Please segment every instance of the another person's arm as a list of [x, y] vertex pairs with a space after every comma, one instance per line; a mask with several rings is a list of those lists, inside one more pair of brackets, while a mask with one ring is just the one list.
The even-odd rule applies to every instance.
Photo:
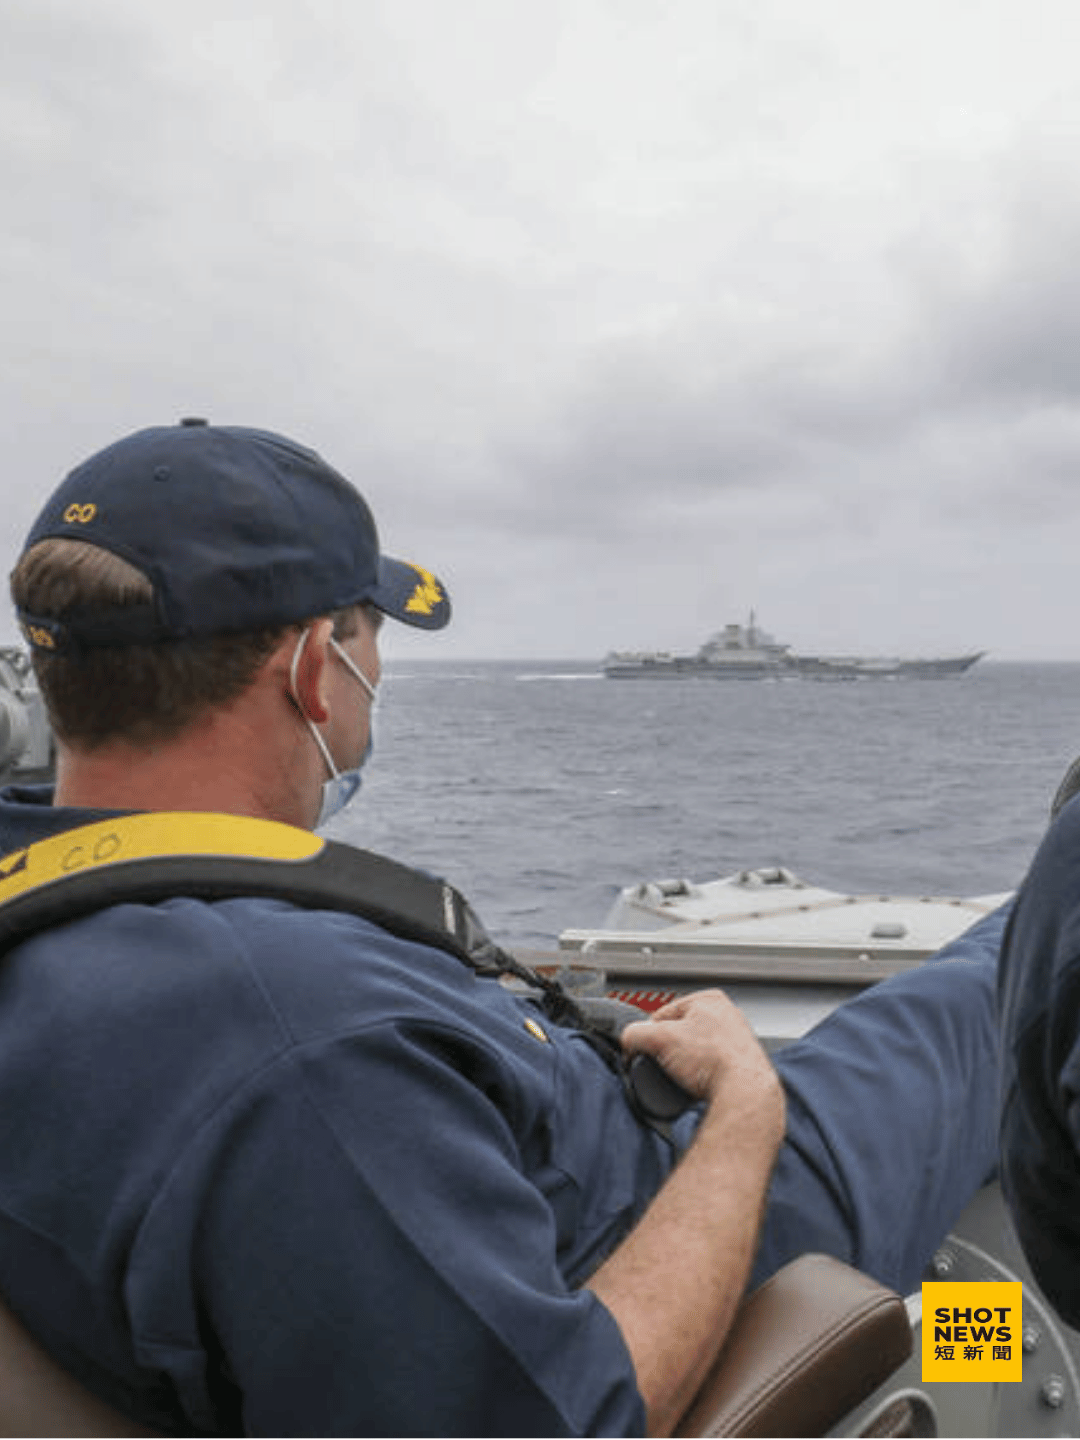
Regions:
[[626, 1050], [650, 1053], [689, 1091], [707, 1103], [695, 1140], [630, 1236], [588, 1282], [616, 1319], [631, 1355], [653, 1435], [669, 1433], [696, 1393], [742, 1296], [753, 1257], [768, 1183], [783, 1132], [784, 1111], [781, 1087], [775, 1072], [744, 1018], [722, 992], [711, 990], [672, 1003], [648, 1021], [629, 1026], [622, 1036]]

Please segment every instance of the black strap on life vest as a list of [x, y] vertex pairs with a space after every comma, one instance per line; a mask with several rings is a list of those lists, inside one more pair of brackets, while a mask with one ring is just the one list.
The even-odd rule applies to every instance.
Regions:
[[595, 1022], [559, 982], [529, 967], [493, 942], [465, 896], [445, 881], [386, 858], [279, 823], [234, 816], [188, 812], [144, 812], [90, 824], [39, 841], [0, 860], [0, 953], [42, 930], [120, 903], [154, 903], [180, 896], [209, 901], [245, 897], [281, 898], [298, 907], [343, 911], [366, 918], [393, 935], [450, 953], [481, 977], [511, 977], [524, 983], [551, 1023], [578, 1029], [626, 1081], [630, 1100], [641, 1117], [661, 1131], [692, 1101], [649, 1057], [637, 1056], [625, 1063], [614, 1026]]

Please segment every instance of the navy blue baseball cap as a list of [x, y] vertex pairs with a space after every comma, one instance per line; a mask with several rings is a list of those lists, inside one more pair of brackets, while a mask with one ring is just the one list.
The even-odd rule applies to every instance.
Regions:
[[49, 650], [125, 645], [283, 626], [363, 602], [409, 625], [433, 631], [447, 625], [452, 609], [444, 585], [425, 568], [382, 555], [372, 513], [357, 489], [313, 451], [279, 435], [256, 429], [214, 426], [189, 418], [175, 426], [144, 429], [100, 451], [72, 471], [50, 498], [30, 531], [24, 551], [48, 537], [78, 540], [109, 550], [142, 571], [153, 587], [152, 603], [42, 617], [19, 613], [19, 622], [32, 645]]

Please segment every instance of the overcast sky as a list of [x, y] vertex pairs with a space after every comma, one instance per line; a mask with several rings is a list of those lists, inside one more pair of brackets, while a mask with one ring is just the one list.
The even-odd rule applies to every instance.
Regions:
[[999, 658], [1080, 658], [1080, 6], [1069, 0], [319, 0], [0, 0], [1, 543], [10, 559], [48, 491], [77, 460], [127, 431], [193, 414], [280, 430], [317, 448], [369, 496], [388, 550], [441, 572], [456, 599], [455, 626], [442, 637], [391, 636], [399, 655], [599, 657], [610, 648], [689, 649], [754, 606], [763, 625], [801, 649], [939, 653], [983, 647]]

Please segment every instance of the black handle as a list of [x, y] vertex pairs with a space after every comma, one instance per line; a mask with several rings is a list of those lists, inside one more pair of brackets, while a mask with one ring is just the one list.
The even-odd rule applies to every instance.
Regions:
[[635, 1103], [648, 1119], [670, 1123], [698, 1101], [666, 1072], [652, 1055], [637, 1053], [630, 1058], [626, 1071], [628, 1084]]

